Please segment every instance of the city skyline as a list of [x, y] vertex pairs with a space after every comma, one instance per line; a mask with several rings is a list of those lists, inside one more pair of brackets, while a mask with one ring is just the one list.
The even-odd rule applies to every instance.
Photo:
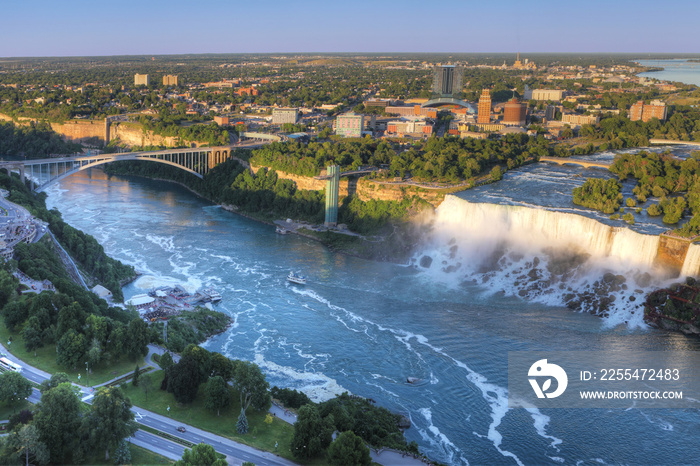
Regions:
[[401, 9], [392, 3], [361, 0], [351, 5], [304, 0], [292, 3], [276, 1], [240, 3], [206, 0], [195, 5], [183, 0], [167, 2], [125, 0], [118, 5], [75, 0], [61, 5], [59, 10], [54, 2], [39, 0], [31, 3], [13, 1], [3, 6], [5, 17], [11, 19], [0, 33], [0, 58], [25, 57], [195, 54], [200, 53], [499, 53], [507, 52], [538, 53], [697, 53], [700, 49], [700, 40], [694, 33], [694, 19], [700, 16], [700, 4], [687, 0], [675, 0], [664, 5], [664, 12], [652, 0], [607, 2], [595, 0], [583, 5], [564, 4], [548, 0], [526, 5], [510, 0], [500, 2], [497, 9], [487, 2], [467, 2], [448, 0], [426, 16], [425, 5], [413, 0], [401, 3]]

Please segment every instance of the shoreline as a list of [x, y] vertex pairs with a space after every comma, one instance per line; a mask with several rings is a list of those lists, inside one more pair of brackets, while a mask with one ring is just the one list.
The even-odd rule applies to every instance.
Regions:
[[[196, 191], [182, 182], [169, 179], [131, 174], [112, 174], [105, 171], [108, 176], [136, 177], [150, 180], [167, 182], [175, 184], [185, 189], [196, 196], [221, 208], [226, 211], [260, 223], [272, 226], [278, 226], [274, 221], [268, 221], [243, 212], [234, 206], [225, 204], [220, 204]], [[406, 265], [408, 261], [397, 258], [387, 257], [380, 258], [351, 251], [335, 247], [322, 239], [312, 235], [300, 232], [296, 230], [290, 230], [291, 233], [313, 240], [325, 246], [328, 250], [342, 254], [346, 256], [375, 261], [392, 263], [400, 265]], [[361, 236], [356, 236], [364, 243], [370, 243]], [[285, 219], [276, 219], [282, 223]], [[138, 278], [139, 273], [132, 280]], [[336, 233], [335, 234], [342, 235], [342, 233]]]

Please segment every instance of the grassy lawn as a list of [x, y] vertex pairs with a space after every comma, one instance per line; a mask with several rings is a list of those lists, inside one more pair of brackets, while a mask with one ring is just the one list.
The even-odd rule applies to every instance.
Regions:
[[[168, 458], [154, 453], [135, 445], [130, 444], [131, 458], [131, 465], [149, 465], [172, 464], [175, 462]], [[107, 465], [114, 466], [114, 460], [105, 461], [103, 450], [102, 452], [93, 457], [89, 458], [87, 464], [94, 465]]]
[[[250, 408], [246, 412], [249, 425], [248, 434], [244, 435], [237, 434], [236, 424], [240, 411], [240, 405], [237, 393], [232, 399], [232, 405], [221, 411], [220, 416], [204, 407], [205, 403], [204, 384], [200, 388], [197, 399], [191, 405], [179, 405], [174, 399], [173, 395], [157, 388], [148, 392], [148, 402], [141, 388], [129, 384], [126, 390], [126, 394], [131, 400], [134, 405], [139, 406], [154, 412], [202, 429], [266, 451], [274, 452], [287, 459], [298, 461], [291, 455], [290, 446], [294, 428], [289, 424], [275, 417], [270, 425], [265, 423], [266, 412], [257, 412]], [[163, 377], [163, 371], [158, 371], [152, 375], [155, 382], [153, 387], [159, 387]], [[274, 450], [276, 441], [279, 447]], [[170, 413], [166, 410], [170, 405]]]
[[[11, 334], [5, 325], [4, 321], [0, 321], [0, 340], [7, 349], [15, 356], [30, 365], [49, 373], [63, 372], [67, 373], [72, 382], [86, 384], [85, 362], [79, 364], [77, 369], [67, 369], [57, 364], [55, 345], [48, 345], [38, 349], [35, 357], [34, 352], [25, 350], [23, 339], [19, 333]], [[91, 368], [89, 379], [90, 385], [96, 385], [128, 373], [133, 372], [137, 363], [141, 368], [146, 364], [142, 358], [137, 362], [123, 360], [109, 366], [102, 364], [95, 368]], [[11, 335], [13, 343], [7, 344]], [[79, 382], [78, 374], [82, 375]]]

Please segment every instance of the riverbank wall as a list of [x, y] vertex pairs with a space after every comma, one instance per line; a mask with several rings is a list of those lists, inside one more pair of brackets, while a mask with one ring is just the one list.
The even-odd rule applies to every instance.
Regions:
[[[355, 195], [361, 200], [366, 202], [370, 200], [399, 201], [416, 196], [426, 201], [436, 208], [441, 204], [445, 196], [450, 190], [445, 188], [428, 188], [406, 183], [398, 183], [384, 182], [364, 177], [360, 178], [341, 178], [339, 185], [339, 197], [343, 198], [349, 195]], [[275, 170], [279, 179], [292, 180], [298, 189], [320, 191], [326, 189], [326, 181], [289, 173], [283, 171]], [[251, 163], [250, 168], [252, 172], [257, 174], [259, 170], [270, 167], [261, 166]]]

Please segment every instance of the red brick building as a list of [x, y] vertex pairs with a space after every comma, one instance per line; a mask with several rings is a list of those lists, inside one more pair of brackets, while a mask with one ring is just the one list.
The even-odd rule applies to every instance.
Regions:
[[667, 116], [667, 108], [664, 102], [657, 100], [655, 100], [650, 103], [645, 105], [643, 101], [639, 101], [630, 108], [629, 116], [630, 120], [647, 122], [653, 118], [657, 118], [661, 121], [665, 120]]
[[518, 102], [516, 98], [513, 98], [507, 102], [504, 107], [504, 115], [502, 123], [505, 125], [518, 126], [524, 126], [526, 123], [527, 109], [526, 105]]

